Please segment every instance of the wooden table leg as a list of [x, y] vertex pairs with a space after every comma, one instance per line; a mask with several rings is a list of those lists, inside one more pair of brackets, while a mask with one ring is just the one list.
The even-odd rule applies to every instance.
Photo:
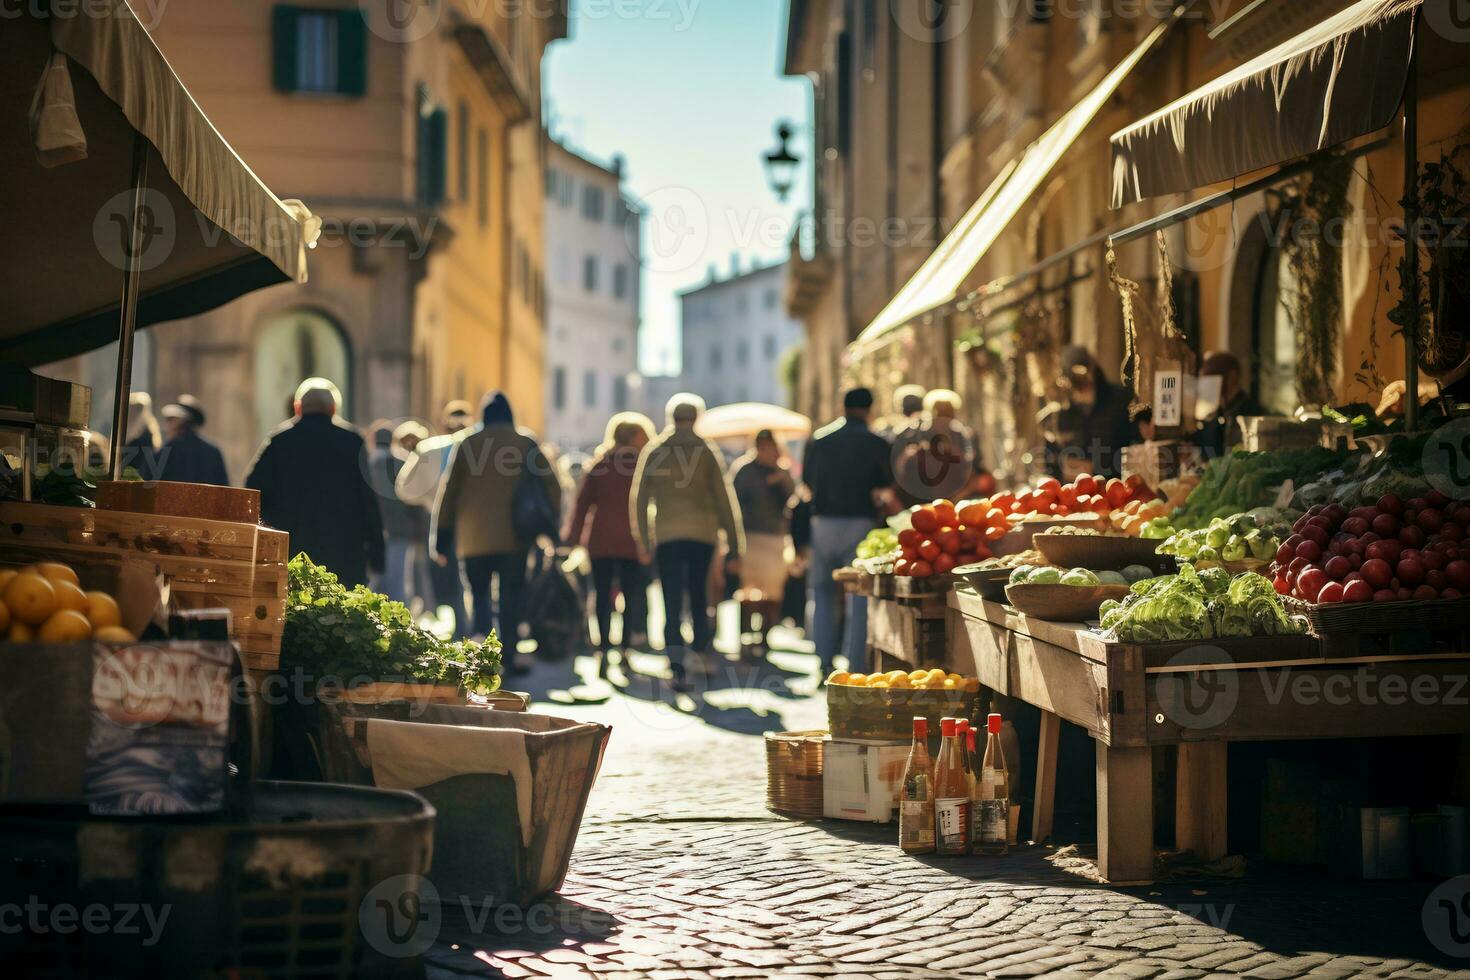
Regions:
[[1060, 717], [1044, 710], [1040, 714], [1040, 722], [1034, 791], [1032, 840], [1038, 844], [1050, 838], [1052, 832], [1056, 784], [1055, 779], [1060, 727]]
[[1099, 741], [1096, 746], [1097, 820], [1099, 867], [1101, 875], [1112, 884], [1141, 884], [1153, 881], [1153, 811], [1152, 750], [1148, 747], [1110, 747]]
[[1217, 860], [1227, 855], [1227, 742], [1187, 742], [1179, 744], [1176, 784], [1176, 849], [1191, 851], [1201, 860], [1212, 861]]

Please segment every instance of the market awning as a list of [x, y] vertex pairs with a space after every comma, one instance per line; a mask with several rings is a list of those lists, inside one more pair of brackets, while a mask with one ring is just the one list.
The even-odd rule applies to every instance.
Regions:
[[752, 438], [763, 429], [769, 429], [779, 438], [803, 438], [811, 434], [812, 424], [806, 416], [784, 407], [765, 403], [744, 402], [718, 406], [710, 409], [701, 415], [696, 424], [696, 432], [704, 438], [716, 440], [740, 438]]
[[1401, 103], [1414, 44], [1414, 15], [1422, 0], [1360, 0], [1339, 13], [1112, 136], [1112, 206], [1116, 208], [1156, 195], [1180, 192], [1229, 179], [1343, 143], [1389, 124]]
[[1066, 151], [1072, 145], [1132, 71], [1182, 16], [1183, 4], [1169, 18], [1159, 22], [1139, 44], [1085, 96], [1004, 169], [897, 294], [858, 337], [857, 345], [867, 345], [909, 322], [954, 300], [967, 277], [1023, 206], [1031, 199]]
[[[250, 170], [210, 123], [164, 58], [126, 0], [102, 0], [110, 8], [29, 13], [6, 23], [4, 58], [0, 58], [0, 130], [11, 135], [0, 142], [0, 179], [6, 235], [0, 250], [0, 294], [6, 298], [6, 314], [0, 322], [0, 359], [34, 365], [91, 350], [117, 338], [126, 253], [124, 237], [132, 205], [132, 159], [137, 134], [147, 139], [148, 180], [138, 326], [201, 313], [262, 285], [307, 279], [305, 252], [319, 226], [301, 203], [280, 201]], [[64, 54], [77, 119], [86, 142], [86, 158], [50, 167], [40, 164], [31, 134], [31, 103], [54, 52]]]

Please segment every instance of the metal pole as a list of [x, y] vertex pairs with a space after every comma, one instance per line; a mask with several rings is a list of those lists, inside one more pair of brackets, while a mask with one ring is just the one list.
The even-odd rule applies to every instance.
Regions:
[[133, 345], [141, 267], [143, 214], [147, 177], [147, 143], [142, 133], [135, 133], [132, 168], [133, 200], [128, 251], [124, 256], [124, 278], [122, 299], [120, 307], [119, 337], [112, 435], [110, 442], [108, 471], [111, 480], [121, 479], [122, 449], [125, 442], [133, 362]]
[[1405, 359], [1405, 432], [1412, 432], [1417, 428], [1419, 411], [1418, 394], [1418, 354], [1417, 337], [1420, 319], [1419, 262], [1417, 231], [1419, 216], [1417, 183], [1417, 52], [1411, 49], [1404, 95], [1404, 123], [1403, 140], [1404, 174], [1405, 267], [1403, 287], [1408, 294], [1408, 319], [1404, 327]]

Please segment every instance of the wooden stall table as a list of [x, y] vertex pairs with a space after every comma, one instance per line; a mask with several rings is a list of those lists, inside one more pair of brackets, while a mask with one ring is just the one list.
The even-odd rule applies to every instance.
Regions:
[[892, 669], [942, 666], [947, 656], [947, 583], [943, 589], [914, 590], [906, 579], [889, 576], [873, 576], [873, 586], [868, 593], [867, 636], [870, 663]]
[[[1158, 746], [1177, 745], [1176, 846], [1209, 861], [1226, 854], [1226, 745], [1232, 741], [1316, 739], [1470, 733], [1470, 715], [1453, 696], [1434, 700], [1408, 696], [1421, 688], [1453, 693], [1470, 670], [1470, 652], [1401, 654], [1325, 653], [1321, 642], [1310, 636], [1237, 638], [1144, 645], [1109, 642], [1083, 624], [1033, 619], [962, 586], [948, 596], [949, 669], [977, 675], [982, 686], [1037, 707], [1042, 714], [1033, 814], [1032, 839], [1043, 840], [1050, 834], [1055, 792], [1056, 750], [1061, 719], [1085, 728], [1096, 744], [1098, 870], [1112, 883], [1142, 883], [1153, 879], [1152, 749]], [[1365, 675], [1381, 685], [1382, 697], [1354, 697]], [[1400, 696], [1389, 697], [1388, 677]]]

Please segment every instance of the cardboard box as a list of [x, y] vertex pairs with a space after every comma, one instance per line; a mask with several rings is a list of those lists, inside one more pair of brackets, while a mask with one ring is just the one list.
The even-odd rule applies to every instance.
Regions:
[[823, 762], [823, 814], [826, 818], [888, 823], [895, 819], [910, 742], [833, 739], [826, 743]]

